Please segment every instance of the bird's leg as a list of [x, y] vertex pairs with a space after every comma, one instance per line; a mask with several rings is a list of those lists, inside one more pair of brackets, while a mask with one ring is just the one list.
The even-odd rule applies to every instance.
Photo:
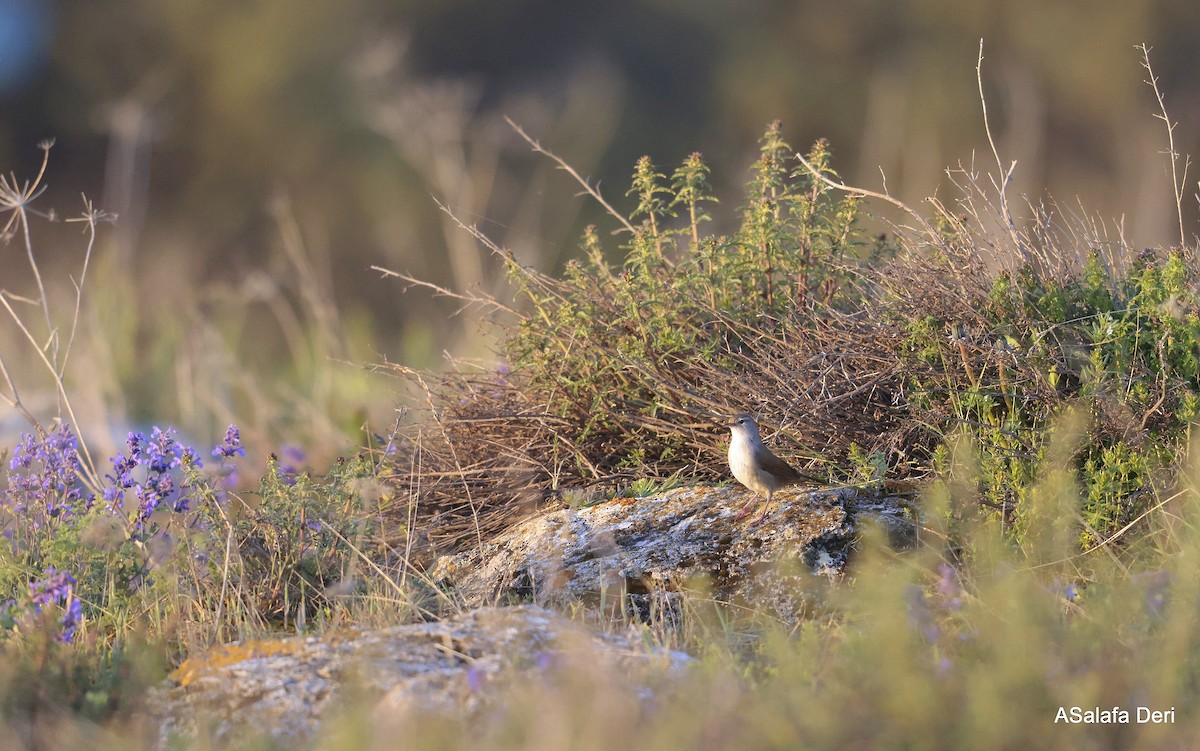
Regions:
[[748, 526], [755, 527], [759, 526], [765, 519], [770, 509], [770, 504], [773, 496], [773, 492], [768, 494], [767, 501], [763, 504], [762, 511], [757, 518], [750, 522]]
[[757, 500], [757, 493], [752, 491], [751, 499], [741, 506], [734, 518], [735, 521], [739, 521], [749, 515], [752, 510], [752, 508]]

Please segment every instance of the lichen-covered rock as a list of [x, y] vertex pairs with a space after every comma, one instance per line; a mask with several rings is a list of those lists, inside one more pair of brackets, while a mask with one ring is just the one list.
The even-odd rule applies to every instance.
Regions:
[[548, 670], [564, 656], [600, 665], [608, 662], [628, 678], [631, 690], [645, 689], [656, 681], [675, 679], [690, 659], [681, 653], [646, 647], [637, 633], [617, 634], [588, 630], [562, 616], [534, 606], [479, 609], [446, 620], [371, 631], [351, 631], [333, 636], [300, 637], [231, 644], [186, 661], [171, 676], [171, 685], [156, 692], [151, 704], [159, 722], [161, 747], [170, 747], [175, 736], [191, 738], [204, 734], [216, 746], [265, 735], [281, 747], [314, 739], [323, 720], [338, 713], [345, 703], [374, 705], [369, 721], [382, 733], [398, 718], [429, 711], [461, 714], [494, 701], [515, 675], [534, 675]]
[[[441, 586], [450, 587], [461, 601], [474, 605], [519, 600], [554, 606], [574, 602], [631, 605], [645, 615], [652, 609], [669, 613], [676, 592], [685, 588], [705, 588], [719, 601], [751, 604], [757, 609], [766, 608], [788, 621], [802, 613], [809, 594], [823, 579], [840, 575], [855, 537], [857, 491], [847, 488], [826, 489], [796, 488], [780, 491], [760, 524], [738, 516], [737, 509], [751, 496], [742, 488], [686, 487], [649, 497], [618, 499], [587, 508], [560, 510], [523, 522], [479, 548], [439, 559], [431, 576]], [[875, 499], [879, 508], [897, 508], [898, 499]]]

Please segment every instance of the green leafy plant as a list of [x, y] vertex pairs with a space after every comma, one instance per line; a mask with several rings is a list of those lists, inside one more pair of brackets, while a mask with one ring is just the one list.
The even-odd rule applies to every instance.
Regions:
[[263, 618], [284, 625], [306, 626], [312, 618], [331, 619], [364, 584], [357, 579], [364, 547], [372, 559], [386, 557], [370, 546], [375, 537], [370, 518], [370, 500], [377, 498], [377, 465], [366, 452], [337, 462], [327, 475], [319, 478], [307, 473], [294, 473], [282, 468], [273, 457], [256, 493], [260, 502], [237, 518], [232, 527], [240, 557], [242, 586]]

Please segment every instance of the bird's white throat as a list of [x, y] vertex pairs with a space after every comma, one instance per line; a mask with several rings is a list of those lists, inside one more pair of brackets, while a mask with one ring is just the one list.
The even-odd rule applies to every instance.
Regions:
[[728, 455], [731, 472], [738, 481], [755, 492], [767, 493], [771, 487], [769, 479], [763, 477], [764, 473], [758, 466], [755, 460], [756, 447], [747, 434], [746, 430], [733, 430]]

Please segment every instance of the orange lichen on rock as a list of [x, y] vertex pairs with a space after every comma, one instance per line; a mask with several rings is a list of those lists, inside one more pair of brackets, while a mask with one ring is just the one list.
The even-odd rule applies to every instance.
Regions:
[[200, 657], [188, 658], [170, 674], [169, 679], [181, 686], [188, 686], [196, 676], [211, 669], [229, 666], [251, 659], [294, 653], [302, 647], [303, 640], [298, 639], [272, 640], [256, 640], [219, 646]]

